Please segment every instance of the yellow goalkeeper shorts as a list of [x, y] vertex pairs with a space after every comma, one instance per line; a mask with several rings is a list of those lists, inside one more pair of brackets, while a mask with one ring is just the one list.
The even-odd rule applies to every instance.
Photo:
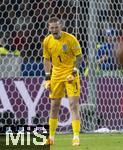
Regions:
[[56, 99], [61, 98], [65, 96], [67, 94], [68, 97], [79, 96], [80, 96], [80, 81], [79, 76], [76, 76], [74, 80], [73, 79], [72, 83], [68, 83], [67, 81], [60, 81], [62, 82], [58, 81], [54, 81], [54, 80], [52, 81], [51, 79], [51, 90], [49, 98], [50, 97], [52, 99]]

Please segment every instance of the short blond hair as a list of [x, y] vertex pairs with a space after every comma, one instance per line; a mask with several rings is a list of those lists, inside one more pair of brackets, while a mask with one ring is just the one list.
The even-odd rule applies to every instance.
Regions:
[[58, 22], [60, 23], [60, 22], [59, 18], [55, 17], [53, 17], [49, 19], [48, 24], [52, 23], [56, 22], [54, 23]]

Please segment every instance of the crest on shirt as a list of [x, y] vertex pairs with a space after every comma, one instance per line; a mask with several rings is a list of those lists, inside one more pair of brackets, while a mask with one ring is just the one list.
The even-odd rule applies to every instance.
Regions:
[[62, 49], [65, 53], [67, 51], [68, 47], [68, 45], [67, 44], [63, 44], [62, 47]]

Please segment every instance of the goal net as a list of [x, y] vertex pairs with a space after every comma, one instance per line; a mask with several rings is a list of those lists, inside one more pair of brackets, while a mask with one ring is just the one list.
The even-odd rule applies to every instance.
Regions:
[[[81, 131], [89, 131], [93, 132], [96, 130], [103, 128], [111, 130], [117, 130], [119, 131], [123, 129], [123, 83], [122, 79], [123, 73], [122, 68], [117, 66], [110, 56], [109, 61], [105, 60], [104, 59], [101, 65], [99, 59], [104, 55], [106, 56], [115, 49], [119, 41], [122, 37], [123, 20], [122, 16], [123, 12], [123, 5], [122, 0], [47, 0], [1, 0], [0, 3], [0, 126], [15, 124], [36, 124], [34, 125], [43, 124], [47, 124], [48, 122], [50, 106], [50, 101], [48, 98], [48, 92], [42, 85], [44, 78], [44, 73], [42, 53], [42, 42], [44, 38], [48, 33], [47, 22], [49, 18], [55, 16], [61, 19], [63, 24], [63, 30], [75, 35], [79, 41], [82, 48], [83, 58], [80, 68], [81, 87], [80, 104], [81, 127]], [[68, 99], [64, 97], [62, 99], [62, 103], [59, 115], [58, 133], [63, 132], [72, 132], [71, 123], [71, 117]], [[110, 38], [110, 44], [106, 41]]]

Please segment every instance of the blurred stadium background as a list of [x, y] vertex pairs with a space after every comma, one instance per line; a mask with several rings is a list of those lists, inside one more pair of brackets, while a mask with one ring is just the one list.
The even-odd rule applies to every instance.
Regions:
[[[80, 109], [81, 121], [81, 132], [94, 132], [99, 130], [97, 129], [108, 129], [112, 131], [123, 131], [123, 79], [122, 68], [115, 70], [105, 71], [106, 73], [99, 74], [96, 61], [96, 53], [101, 44], [105, 42], [105, 31], [112, 29], [116, 34], [116, 39], [122, 39], [123, 19], [123, 5], [122, 0], [49, 0], [0, 0], [0, 39], [4, 41], [0, 49], [0, 126], [15, 124], [36, 124], [47, 124], [49, 114], [50, 104], [48, 97], [48, 91], [44, 90], [42, 84], [44, 77], [44, 72], [42, 60], [42, 42], [44, 38], [48, 33], [47, 22], [49, 18], [55, 16], [61, 19], [64, 27], [63, 30], [73, 34], [77, 37], [82, 47], [83, 59], [80, 66], [81, 84]], [[71, 115], [69, 111], [68, 101], [67, 98], [63, 98], [59, 119], [59, 126], [56, 133], [72, 133], [71, 122]]]

